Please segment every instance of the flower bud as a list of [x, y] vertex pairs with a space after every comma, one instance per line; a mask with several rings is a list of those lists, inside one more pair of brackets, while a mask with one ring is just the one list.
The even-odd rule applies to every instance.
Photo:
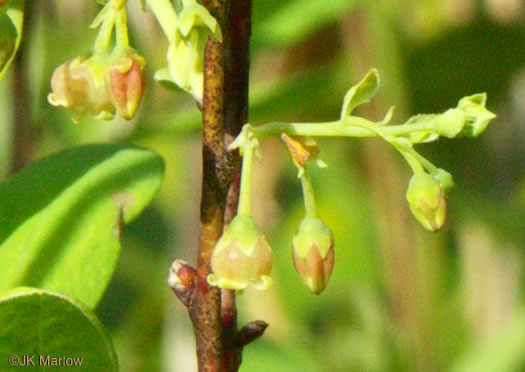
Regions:
[[126, 120], [130, 120], [135, 114], [142, 98], [145, 84], [145, 79], [143, 71], [145, 64], [145, 59], [132, 49], [129, 48], [124, 51], [119, 50], [115, 59], [109, 69], [109, 80], [108, 89], [111, 102], [116, 109], [118, 114]]
[[301, 223], [297, 233], [293, 239], [293, 243], [292, 256], [295, 268], [304, 283], [309, 289], [313, 293], [318, 295], [323, 291], [327, 284], [333, 269], [334, 261], [334, 239], [332, 233], [320, 218], [310, 218], [306, 217]]
[[258, 289], [266, 289], [270, 287], [272, 283], [270, 275], [273, 262], [273, 253], [264, 236], [260, 231], [252, 218], [238, 215], [232, 221], [227, 229], [217, 243], [212, 255], [211, 262], [213, 273], [209, 275], [207, 279], [210, 284], [226, 289], [242, 290], [251, 284]]
[[462, 98], [458, 103], [457, 108], [465, 113], [466, 117], [465, 125], [462, 133], [466, 136], [471, 137], [477, 137], [486, 129], [488, 125], [496, 116], [495, 114], [486, 109], [486, 94], [482, 93]]
[[464, 127], [466, 120], [466, 114], [461, 110], [453, 108], [448, 110], [441, 114], [436, 116], [432, 122], [435, 131], [441, 136], [449, 138], [453, 138], [460, 134]]
[[0, 13], [0, 70], [1, 72], [10, 59], [14, 51], [15, 51], [17, 35], [17, 31], [14, 25], [8, 15]]
[[112, 104], [105, 85], [105, 77], [106, 65], [102, 62], [94, 58], [77, 57], [73, 60], [60, 65], [54, 72], [51, 81], [52, 93], [49, 94], [48, 101], [55, 106], [63, 106], [79, 114], [89, 114], [101, 119], [109, 119], [113, 118], [114, 108]]
[[439, 180], [429, 174], [423, 173], [418, 173], [413, 175], [409, 183], [406, 197], [413, 214], [420, 223], [427, 229], [434, 232], [442, 228], [445, 221], [446, 213], [446, 205], [445, 194]]

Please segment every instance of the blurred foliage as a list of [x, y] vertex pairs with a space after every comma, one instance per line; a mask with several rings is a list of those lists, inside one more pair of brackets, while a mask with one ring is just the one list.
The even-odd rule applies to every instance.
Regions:
[[[330, 167], [312, 174], [321, 216], [334, 231], [336, 263], [330, 284], [320, 297], [310, 295], [291, 266], [291, 239], [303, 215], [300, 185], [293, 165], [283, 146], [274, 140], [264, 143], [265, 158], [256, 170], [254, 213], [275, 251], [274, 288], [266, 292], [248, 291], [238, 299], [240, 323], [259, 318], [271, 323], [264, 337], [245, 349], [243, 371], [320, 371], [516, 371], [525, 369], [524, 267], [525, 215], [525, 109], [525, 51], [524, 4], [518, 0], [335, 1], [324, 4], [310, 0], [254, 0], [250, 119], [254, 124], [277, 120], [337, 120], [345, 91], [371, 67], [377, 67], [384, 79], [379, 97], [359, 113], [379, 120], [391, 104], [397, 106], [395, 120], [401, 122], [414, 113], [438, 112], [454, 105], [461, 96], [487, 91], [489, 109], [499, 116], [479, 139], [444, 140], [421, 147], [423, 154], [455, 176], [456, 186], [449, 199], [448, 221], [443, 232], [428, 234], [413, 220], [404, 197], [410, 172], [396, 153], [378, 140], [320, 140], [321, 155]], [[200, 174], [200, 114], [190, 98], [155, 86], [151, 73], [164, 66], [167, 44], [150, 13], [143, 13], [139, 1], [130, 1], [131, 42], [147, 58], [149, 79], [145, 100], [135, 121], [100, 122], [87, 118], [74, 125], [68, 112], [50, 106], [46, 101], [51, 73], [57, 65], [89, 50], [95, 34], [88, 27], [97, 9], [94, 1], [50, 0], [35, 2], [22, 45], [23, 68], [12, 69], [0, 84], [0, 171], [6, 174], [21, 146], [33, 159], [76, 144], [92, 142], [130, 142], [156, 150], [166, 160], [166, 179], [152, 207], [123, 231], [123, 247], [117, 271], [96, 313], [112, 334], [122, 371], [191, 371], [194, 367], [193, 336], [186, 313], [167, 288], [166, 279], [170, 261], [177, 256], [194, 262], [197, 241]], [[20, 81], [28, 82], [24, 97], [15, 97]], [[20, 123], [22, 109], [28, 122]]]

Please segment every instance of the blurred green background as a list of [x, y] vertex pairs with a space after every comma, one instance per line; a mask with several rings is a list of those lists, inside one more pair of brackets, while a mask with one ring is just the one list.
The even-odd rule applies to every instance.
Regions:
[[[293, 270], [290, 241], [303, 215], [300, 185], [293, 165], [283, 145], [274, 139], [264, 143], [264, 162], [257, 164], [254, 182], [254, 214], [275, 250], [274, 287], [264, 293], [249, 289], [238, 299], [240, 323], [262, 318], [271, 324], [263, 338], [246, 348], [241, 371], [296, 372], [396, 371], [525, 371], [525, 174], [525, 4], [522, 0], [337, 0], [254, 0], [250, 112], [250, 121], [255, 124], [271, 121], [325, 121], [337, 119], [345, 91], [371, 67], [377, 67], [384, 81], [378, 97], [359, 113], [377, 121], [391, 105], [397, 106], [393, 122], [402, 122], [415, 113], [438, 112], [455, 105], [461, 96], [487, 91], [489, 109], [499, 116], [479, 139], [444, 140], [418, 147], [425, 156], [454, 175], [456, 186], [448, 201], [448, 221], [443, 231], [434, 234], [424, 231], [411, 215], [404, 196], [411, 173], [397, 152], [379, 140], [320, 139], [321, 155], [329, 167], [312, 174], [321, 217], [332, 227], [336, 241], [336, 263], [329, 287], [318, 297], [310, 295]], [[167, 160], [166, 180], [153, 205], [125, 230], [118, 269], [96, 313], [112, 335], [122, 371], [195, 371], [194, 336], [185, 310], [170, 292], [166, 280], [172, 258], [179, 257], [195, 263], [198, 234], [198, 213], [200, 194], [200, 113], [189, 96], [159, 88], [150, 76], [165, 64], [167, 42], [150, 12], [143, 12], [138, 1], [129, 1], [132, 44], [147, 58], [148, 88], [142, 107], [134, 121], [97, 122], [89, 117], [73, 124], [70, 113], [47, 104], [50, 77], [55, 66], [89, 51], [97, 32], [88, 28], [98, 8], [95, 1], [48, 0], [32, 1], [20, 57], [0, 86], [0, 179], [27, 162], [83, 142], [131, 142], [154, 149]]]

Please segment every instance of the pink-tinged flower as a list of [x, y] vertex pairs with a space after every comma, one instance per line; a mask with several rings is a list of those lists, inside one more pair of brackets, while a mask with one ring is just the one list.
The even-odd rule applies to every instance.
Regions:
[[299, 274], [303, 282], [313, 294], [319, 295], [325, 288], [328, 282], [332, 272], [334, 264], [334, 241], [333, 234], [320, 218], [307, 218], [302, 221], [296, 234], [293, 239], [293, 243], [292, 256], [295, 268]]
[[52, 93], [49, 94], [48, 99], [51, 104], [55, 106], [63, 106], [79, 114], [88, 114], [103, 119], [110, 119], [113, 117], [114, 109], [107, 91], [105, 84], [105, 73], [106, 67], [104, 63], [96, 59], [82, 57], [78, 57], [73, 60], [65, 63], [56, 68], [52, 76], [51, 83]]
[[130, 120], [135, 114], [141, 101], [143, 95], [145, 84], [144, 68], [145, 64], [144, 58], [131, 49], [119, 53], [119, 55], [116, 60], [111, 64], [109, 71], [109, 87], [108, 85], [110, 99], [118, 114], [125, 119]]
[[244, 216], [236, 216], [232, 221], [228, 228], [218, 242], [212, 255], [211, 264], [213, 273], [208, 276], [208, 283], [225, 289], [242, 290], [251, 285], [258, 289], [268, 289], [272, 284], [272, 280], [270, 274], [273, 262], [273, 254], [271, 249], [264, 236], [260, 231], [252, 218]]

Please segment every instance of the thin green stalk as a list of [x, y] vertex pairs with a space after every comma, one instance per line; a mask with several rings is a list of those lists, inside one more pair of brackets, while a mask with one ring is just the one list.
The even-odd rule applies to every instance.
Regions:
[[414, 156], [414, 152], [416, 155], [417, 153], [412, 147], [400, 142], [397, 138], [383, 132], [386, 128], [374, 126], [368, 126], [364, 127], [371, 130], [380, 137], [382, 138], [396, 148], [400, 154], [404, 157], [414, 173], [420, 173], [424, 172], [424, 169]]
[[430, 172], [430, 174], [434, 175], [438, 173], [438, 168], [424, 157], [421, 155], [416, 151], [412, 149], [413, 155], [422, 166]]
[[94, 47], [95, 51], [103, 52], [108, 50], [110, 48], [114, 25], [115, 25], [115, 12], [113, 7], [101, 10], [102, 12], [106, 12], [98, 33], [95, 43]]
[[[313, 123], [298, 123], [276, 122], [272, 122], [253, 128], [258, 138], [262, 139], [273, 136], [280, 135], [283, 131], [289, 135], [322, 137], [327, 136], [358, 137], [373, 137], [378, 135], [372, 128], [379, 127], [375, 123], [366, 119], [354, 116], [348, 116], [343, 119], [329, 122]], [[414, 132], [432, 130], [434, 126], [430, 123], [407, 124], [381, 127], [381, 130], [386, 134], [392, 136], [398, 136]]]
[[129, 46], [129, 42], [127, 22], [127, 16], [125, 7], [124, 7], [118, 11], [116, 19], [116, 41], [117, 45], [121, 47], [125, 47]]
[[251, 216], [251, 183], [253, 160], [253, 155], [254, 149], [253, 144], [248, 142], [243, 148], [242, 167], [240, 187], [238, 210], [237, 213], [242, 216]]
[[316, 218], [317, 216], [315, 197], [311, 181], [305, 170], [301, 176], [301, 181], [303, 192], [305, 208], [307, 218]]

